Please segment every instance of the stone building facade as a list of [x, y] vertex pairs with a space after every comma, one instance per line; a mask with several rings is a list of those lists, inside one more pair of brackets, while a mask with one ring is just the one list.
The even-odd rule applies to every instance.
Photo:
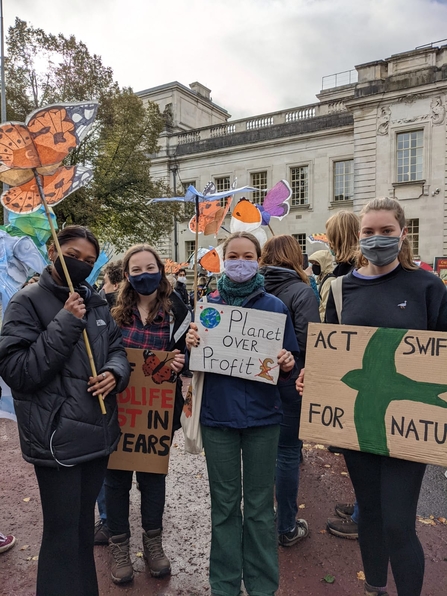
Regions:
[[[261, 203], [266, 190], [282, 179], [287, 179], [293, 190], [290, 215], [281, 222], [273, 220], [274, 233], [294, 234], [304, 250], [309, 253], [317, 249], [305, 242], [309, 234], [324, 231], [327, 218], [341, 208], [358, 212], [367, 201], [377, 196], [390, 196], [402, 200], [416, 256], [431, 264], [436, 256], [447, 255], [447, 145], [446, 110], [447, 88], [447, 46], [429, 46], [355, 67], [356, 81], [343, 85], [334, 84], [317, 95], [318, 103], [232, 121], [227, 111], [213, 103], [208, 89], [197, 82], [188, 88], [176, 82], [140, 92], [140, 97], [157, 102], [165, 115], [166, 127], [160, 138], [160, 150], [153, 158], [151, 174], [163, 179], [180, 194], [191, 182], [200, 190], [212, 179], [219, 190], [227, 190], [236, 177], [238, 186], [251, 185], [260, 189], [251, 198]], [[194, 235], [188, 230], [187, 218], [176, 222], [176, 230], [162, 248], [165, 255], [183, 262], [194, 248]], [[217, 240], [211, 236], [200, 237], [200, 247], [214, 245], [227, 235], [222, 230]]]

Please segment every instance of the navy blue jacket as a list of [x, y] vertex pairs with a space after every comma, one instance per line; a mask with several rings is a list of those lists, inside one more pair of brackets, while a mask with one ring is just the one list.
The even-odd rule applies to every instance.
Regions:
[[[203, 393], [202, 398], [201, 423], [206, 426], [216, 427], [243, 428], [279, 424], [282, 419], [282, 413], [280, 393], [277, 386], [241, 378], [210, 373], [205, 373]], [[247, 298], [241, 306], [276, 313], [283, 313], [287, 315], [283, 347], [292, 352], [295, 356], [299, 356], [299, 348], [291, 318], [287, 308], [282, 301], [260, 288]], [[225, 304], [217, 291], [207, 297], [209, 303]], [[279, 384], [289, 377], [290, 373], [286, 375], [280, 374]], [[272, 354], [272, 358], [276, 359], [277, 354]]]

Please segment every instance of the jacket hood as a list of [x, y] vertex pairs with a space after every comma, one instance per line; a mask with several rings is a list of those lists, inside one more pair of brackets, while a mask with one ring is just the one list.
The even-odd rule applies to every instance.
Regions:
[[[54, 295], [60, 300], [65, 303], [69, 296], [69, 287], [58, 285], [54, 280], [51, 274], [51, 266], [47, 266], [44, 270], [41, 275], [37, 284], [32, 284], [23, 289], [32, 292], [37, 291], [37, 285], [52, 293]], [[80, 283], [80, 287], [75, 287], [75, 291], [81, 295], [85, 302], [87, 309], [107, 305], [107, 300], [100, 295], [89, 283], [85, 281]], [[34, 290], [32, 288], [36, 286]]]
[[303, 283], [299, 275], [293, 270], [287, 268], [276, 266], [265, 266], [259, 271], [264, 275], [265, 281], [265, 287], [267, 292], [275, 294], [283, 286], [295, 282], [299, 282]]
[[332, 272], [334, 268], [333, 263], [333, 258], [329, 250], [319, 250], [309, 256], [309, 261], [314, 261], [319, 263], [321, 268], [321, 272], [318, 278], [322, 279], [327, 274]]

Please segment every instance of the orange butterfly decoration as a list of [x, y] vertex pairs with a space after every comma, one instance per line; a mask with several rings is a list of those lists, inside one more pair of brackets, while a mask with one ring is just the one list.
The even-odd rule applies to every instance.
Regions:
[[164, 263], [165, 267], [165, 272], [168, 274], [175, 274], [181, 269], [185, 268], [189, 266], [189, 262], [178, 263], [169, 258], [167, 258]]
[[144, 363], [142, 369], [145, 376], [150, 376], [155, 383], [160, 384], [164, 382], [174, 382], [178, 376], [175, 372], [167, 363], [173, 359], [168, 353], [162, 362], [157, 355], [149, 349], [143, 351]]
[[221, 273], [221, 260], [219, 255], [216, 249], [210, 249], [199, 261], [200, 265], [207, 271], [214, 273]]
[[35, 175], [40, 174], [44, 193], [49, 206], [56, 205], [72, 192], [89, 183], [93, 175], [89, 169], [79, 166], [61, 167], [62, 161], [81, 143], [94, 121], [98, 106], [96, 102], [83, 102], [74, 104], [60, 104], [38, 109], [29, 115], [24, 123], [7, 122], [0, 125], [0, 180], [12, 187], [1, 195], [1, 202], [6, 209], [18, 213], [30, 213], [39, 209], [41, 202], [40, 194]]
[[[233, 196], [230, 196], [221, 200], [224, 201], [223, 207], [220, 200], [208, 201], [204, 201], [199, 203], [198, 233], [202, 233], [205, 235], [217, 234], [228, 212], [232, 202]], [[206, 186], [203, 192], [204, 195], [216, 193], [216, 188], [213, 182], [209, 182]], [[194, 214], [189, 223], [189, 228], [191, 232], [196, 233], [196, 226], [197, 218]], [[236, 188], [237, 179], [233, 182], [232, 189]]]

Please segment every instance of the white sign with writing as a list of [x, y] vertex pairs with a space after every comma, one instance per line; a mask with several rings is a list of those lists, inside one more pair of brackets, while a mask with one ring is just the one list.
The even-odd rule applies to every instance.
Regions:
[[225, 305], [205, 303], [197, 305], [196, 320], [200, 337], [200, 345], [191, 349], [190, 370], [209, 372], [248, 379], [276, 385], [280, 371], [276, 358], [283, 346], [286, 318], [285, 314]]

